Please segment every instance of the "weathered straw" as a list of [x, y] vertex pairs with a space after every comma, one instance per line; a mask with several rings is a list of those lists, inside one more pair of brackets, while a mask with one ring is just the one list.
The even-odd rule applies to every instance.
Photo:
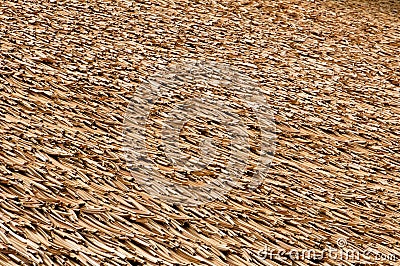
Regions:
[[[211, 265], [338, 265], [330, 258], [320, 261], [263, 258], [256, 255], [267, 246], [271, 249], [321, 249], [336, 245], [338, 239], [347, 239], [348, 248], [363, 250], [369, 247], [382, 253], [400, 255], [400, 147], [400, 56], [399, 2], [395, 1], [306, 1], [288, 0], [266, 1], [115, 1], [2, 1], [0, 12], [0, 265]], [[273, 163], [261, 187], [253, 191], [234, 189], [219, 200], [196, 207], [171, 206], [151, 197], [135, 184], [124, 158], [123, 119], [129, 100], [141, 82], [161, 68], [184, 58], [219, 61], [238, 67], [259, 82], [275, 115], [277, 131], [277, 148]]]

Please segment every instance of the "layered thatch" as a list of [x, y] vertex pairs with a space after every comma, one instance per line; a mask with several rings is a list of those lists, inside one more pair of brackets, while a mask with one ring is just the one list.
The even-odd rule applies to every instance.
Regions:
[[[335, 247], [338, 238], [346, 239], [349, 248], [364, 250], [369, 247], [383, 253], [400, 255], [400, 134], [400, 63], [399, 2], [367, 1], [230, 1], [159, 1], [49, 1], [2, 2], [0, 10], [0, 265], [157, 265], [283, 265], [337, 265], [338, 261], [326, 258], [322, 261], [259, 258], [255, 255], [266, 247], [280, 249], [323, 249], [329, 246]], [[197, 207], [174, 207], [152, 198], [135, 185], [124, 160], [123, 118], [129, 101], [140, 82], [160, 68], [183, 58], [220, 61], [243, 69], [260, 83], [275, 114], [277, 133], [277, 148], [273, 164], [262, 186], [253, 191], [233, 190], [222, 199]]]

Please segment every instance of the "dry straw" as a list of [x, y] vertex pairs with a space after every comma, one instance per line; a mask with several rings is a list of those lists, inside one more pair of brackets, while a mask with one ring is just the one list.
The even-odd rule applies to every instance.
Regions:
[[[400, 256], [399, 231], [400, 138], [399, 45], [400, 40], [399, 3], [394, 1], [298, 1], [294, 0], [260, 1], [86, 1], [3, 1], [0, 7], [0, 265], [250, 265], [291, 265], [294, 261], [261, 259], [254, 256], [266, 246], [277, 249], [323, 249], [341, 238], [346, 239], [349, 248], [364, 250], [368, 247], [385, 254], [393, 253]], [[273, 163], [261, 186], [254, 190], [233, 189], [222, 198], [197, 207], [167, 204], [148, 195], [133, 179], [124, 159], [124, 115], [136, 88], [160, 69], [181, 60], [190, 58], [203, 61], [219, 61], [239, 69], [259, 83], [274, 114], [277, 134], [277, 147]], [[338, 261], [295, 261], [296, 265], [337, 265]]]

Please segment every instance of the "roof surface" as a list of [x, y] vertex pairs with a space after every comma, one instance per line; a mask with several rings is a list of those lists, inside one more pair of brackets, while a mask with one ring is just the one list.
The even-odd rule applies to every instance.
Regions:
[[[286, 255], [274, 258], [258, 256], [266, 248], [278, 250], [321, 250], [339, 245], [361, 251], [371, 248], [385, 254], [394, 254], [400, 259], [400, 56], [400, 6], [398, 1], [222, 1], [49, 1], [3, 1], [0, 10], [0, 265], [189, 265], [337, 265], [339, 261], [327, 256], [321, 260], [291, 259]], [[124, 158], [124, 116], [130, 100], [140, 83], [164, 66], [183, 59], [209, 60], [225, 63], [239, 68], [258, 81], [274, 114], [277, 134], [275, 157], [262, 185], [253, 191], [234, 189], [223, 198], [195, 207], [174, 206], [153, 198], [134, 183]], [[378, 264], [395, 264], [386, 259]]]

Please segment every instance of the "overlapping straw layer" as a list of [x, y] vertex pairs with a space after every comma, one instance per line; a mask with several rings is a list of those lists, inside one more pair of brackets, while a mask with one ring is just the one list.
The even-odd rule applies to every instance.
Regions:
[[[362, 251], [369, 247], [384, 254], [395, 254], [400, 258], [400, 90], [400, 40], [399, 5], [397, 1], [301, 1], [289, 0], [267, 1], [54, 1], [3, 1], [0, 10], [0, 265], [315, 265], [337, 265], [339, 261], [326, 257], [320, 260], [295, 260], [285, 257], [271, 259], [257, 256], [266, 246], [278, 250], [335, 248], [337, 239], [346, 239], [348, 248]], [[158, 69], [183, 58], [220, 61], [242, 69], [259, 82], [275, 115], [277, 131], [277, 148], [273, 164], [262, 186], [253, 191], [233, 190], [226, 197], [198, 207], [174, 207], [152, 198], [135, 185], [124, 160], [123, 118], [130, 98], [139, 84]], [[385, 260], [379, 264], [396, 264]]]

